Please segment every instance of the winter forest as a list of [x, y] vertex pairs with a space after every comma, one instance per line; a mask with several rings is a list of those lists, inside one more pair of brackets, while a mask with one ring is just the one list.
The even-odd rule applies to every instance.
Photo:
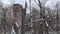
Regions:
[[0, 34], [60, 34], [60, 0], [0, 0]]

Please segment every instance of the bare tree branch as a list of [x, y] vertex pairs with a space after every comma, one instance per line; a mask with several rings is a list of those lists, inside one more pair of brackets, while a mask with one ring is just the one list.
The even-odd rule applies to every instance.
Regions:
[[25, 11], [27, 7], [27, 2], [25, 0]]
[[36, 0], [33, 1], [36, 3], [39, 7], [39, 5], [36, 1]]

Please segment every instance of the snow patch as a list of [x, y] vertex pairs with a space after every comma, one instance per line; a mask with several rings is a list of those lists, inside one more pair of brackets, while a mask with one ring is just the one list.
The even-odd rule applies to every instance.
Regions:
[[16, 33], [13, 27], [15, 26], [12, 26], [12, 29], [11, 34], [16, 34]]

